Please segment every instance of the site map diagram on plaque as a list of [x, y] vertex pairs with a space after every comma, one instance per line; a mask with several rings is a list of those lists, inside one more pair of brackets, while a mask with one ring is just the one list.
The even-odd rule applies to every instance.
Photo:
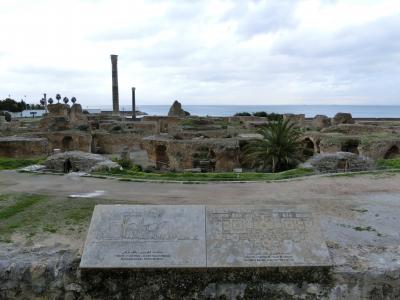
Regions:
[[271, 266], [301, 266], [330, 265], [329, 253], [319, 231], [319, 223], [310, 212], [295, 207], [263, 206], [206, 206], [206, 213], [207, 267], [248, 267]]
[[100, 268], [176, 267], [182, 266], [189, 267], [202, 267], [206, 265], [205, 246], [205, 208], [201, 205], [177, 205], [173, 206], [161, 205], [97, 205], [94, 211], [85, 246], [85, 250], [81, 262], [81, 268], [102, 267]]
[[254, 205], [233, 206], [193, 205], [97, 205], [94, 210], [81, 261], [80, 268], [206, 268], [247, 267], [324, 266], [331, 265], [329, 253], [320, 231], [318, 219], [309, 210], [298, 207]]

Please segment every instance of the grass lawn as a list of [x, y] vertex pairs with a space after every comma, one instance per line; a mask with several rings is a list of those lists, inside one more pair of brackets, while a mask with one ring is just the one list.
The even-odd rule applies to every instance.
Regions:
[[0, 157], [0, 170], [11, 170], [25, 167], [30, 165], [37, 164], [43, 161], [43, 159], [26, 159], [8, 158]]
[[70, 198], [63, 196], [50, 196], [38, 194], [19, 193], [3, 194], [0, 193], [0, 242], [12, 243], [22, 238], [29, 241], [39, 237], [47, 237], [51, 235], [57, 235], [77, 237], [78, 239], [84, 238], [89, 227], [90, 221], [95, 204], [132, 204], [131, 200], [124, 200], [89, 198], [81, 199]]
[[96, 175], [105, 176], [113, 176], [120, 177], [122, 181], [137, 180], [148, 180], [171, 181], [181, 181], [185, 182], [192, 181], [202, 181], [206, 182], [211, 181], [213, 182], [218, 181], [265, 181], [286, 179], [305, 176], [313, 174], [312, 170], [303, 168], [299, 168], [277, 173], [266, 173], [248, 172], [237, 174], [232, 172], [220, 173], [191, 173], [173, 172], [157, 173], [153, 172], [151, 173], [128, 170], [124, 170], [111, 173], [96, 173]]
[[99, 200], [93, 199], [85, 199], [85, 201], [74, 201], [68, 198], [49, 197], [42, 195], [21, 193], [19, 194], [0, 194], [0, 241], [5, 242], [11, 242], [13, 238], [13, 234], [17, 233], [29, 238], [42, 233], [59, 233], [68, 235], [72, 232], [78, 232], [86, 231], [88, 226], [93, 209]]

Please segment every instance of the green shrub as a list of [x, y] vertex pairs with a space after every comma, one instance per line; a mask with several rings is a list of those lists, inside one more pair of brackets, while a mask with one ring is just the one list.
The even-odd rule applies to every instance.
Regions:
[[261, 112], [257, 112], [253, 113], [253, 116], [260, 117], [268, 117], [268, 114], [264, 111], [259, 111]]
[[119, 158], [117, 161], [117, 163], [121, 165], [122, 168], [126, 169], [130, 169], [132, 166], [132, 161], [130, 159], [126, 158]]
[[0, 116], [4, 116], [6, 121], [9, 122], [10, 122], [12, 118], [10, 113], [8, 112], [6, 112], [0, 111]]
[[142, 172], [143, 170], [141, 166], [136, 164], [132, 166], [130, 170], [130, 171], [135, 172]]
[[239, 112], [234, 115], [235, 116], [250, 116], [252, 115], [248, 112]]
[[378, 167], [390, 169], [400, 169], [400, 159], [381, 159], [377, 161], [377, 163]]

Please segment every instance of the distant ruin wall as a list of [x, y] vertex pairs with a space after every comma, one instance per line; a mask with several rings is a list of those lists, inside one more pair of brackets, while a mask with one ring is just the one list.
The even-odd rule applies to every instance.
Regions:
[[49, 144], [47, 139], [43, 138], [19, 137], [12, 136], [10, 137], [0, 137], [0, 157], [25, 158], [38, 158], [46, 156], [49, 154]]

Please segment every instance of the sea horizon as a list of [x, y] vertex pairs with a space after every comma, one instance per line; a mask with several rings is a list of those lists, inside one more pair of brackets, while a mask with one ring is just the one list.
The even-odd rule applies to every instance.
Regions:
[[[351, 113], [354, 118], [400, 118], [400, 105], [343, 105], [339, 104], [327, 105], [305, 105], [182, 105], [182, 108], [187, 111], [192, 115], [203, 116], [231, 116], [240, 112], [247, 112], [252, 113], [260, 111], [264, 111], [268, 113], [282, 113], [304, 114], [308, 118], [318, 115], [325, 115], [332, 118], [336, 113], [341, 112]], [[151, 115], [167, 115], [171, 105], [137, 105], [136, 109]], [[84, 109], [95, 110], [112, 111], [112, 105], [100, 105], [98, 106], [83, 106]], [[131, 105], [120, 105], [120, 111], [131, 111]]]

